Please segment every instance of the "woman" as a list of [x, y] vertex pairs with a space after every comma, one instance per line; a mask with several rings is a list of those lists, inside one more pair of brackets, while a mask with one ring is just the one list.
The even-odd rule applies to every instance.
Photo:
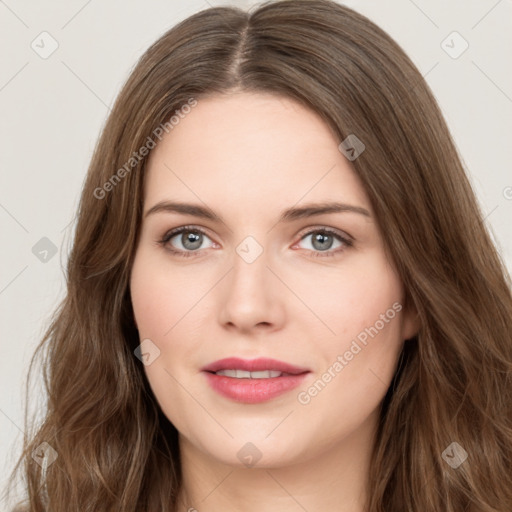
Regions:
[[118, 97], [93, 156], [80, 203], [75, 239], [68, 266], [68, 293], [37, 352], [45, 355], [49, 400], [46, 418], [26, 441], [23, 456], [28, 492], [26, 510], [163, 511], [295, 510], [380, 511], [512, 511], [512, 341], [509, 329], [512, 304], [509, 277], [486, 231], [478, 206], [439, 108], [421, 74], [392, 39], [362, 15], [328, 0], [295, 0], [265, 4], [250, 14], [234, 8], [212, 8], [191, 16], [160, 38], [143, 56]]

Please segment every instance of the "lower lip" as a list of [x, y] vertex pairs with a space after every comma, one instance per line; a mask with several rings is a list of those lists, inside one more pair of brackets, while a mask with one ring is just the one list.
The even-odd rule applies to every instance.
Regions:
[[299, 386], [308, 372], [297, 375], [284, 376], [264, 379], [236, 378], [219, 375], [209, 372], [204, 372], [211, 387], [220, 394], [225, 397], [238, 402], [254, 404], [268, 401], [286, 392]]

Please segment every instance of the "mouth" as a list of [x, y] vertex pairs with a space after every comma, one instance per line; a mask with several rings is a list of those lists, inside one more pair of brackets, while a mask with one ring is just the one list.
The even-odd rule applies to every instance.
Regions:
[[203, 368], [202, 371], [205, 375], [210, 386], [218, 393], [224, 397], [236, 402], [252, 404], [268, 401], [297, 387], [311, 370], [273, 359], [263, 358], [248, 360], [233, 358], [227, 358], [215, 362]]

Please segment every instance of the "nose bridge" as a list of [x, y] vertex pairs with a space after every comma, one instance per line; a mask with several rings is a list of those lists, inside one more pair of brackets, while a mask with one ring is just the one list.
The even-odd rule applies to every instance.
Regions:
[[282, 309], [278, 303], [278, 296], [275, 292], [275, 287], [278, 283], [272, 282], [272, 272], [268, 269], [270, 253], [265, 248], [254, 236], [247, 236], [236, 246], [232, 261], [232, 270], [227, 280], [223, 304], [221, 308], [222, 313], [220, 319], [223, 323], [227, 322], [248, 329], [260, 323], [271, 324], [278, 323], [281, 317]]
[[265, 250], [264, 245], [257, 240], [253, 235], [248, 235], [235, 247], [235, 254], [233, 260], [233, 270], [231, 278], [231, 286], [238, 291], [250, 293], [252, 296], [262, 291], [267, 287], [268, 292], [267, 273], [269, 272], [267, 268], [269, 252]]
[[263, 245], [252, 235], [248, 235], [239, 243], [235, 250], [236, 253], [242, 261], [243, 260], [248, 266], [260, 259], [261, 255], [266, 252]]

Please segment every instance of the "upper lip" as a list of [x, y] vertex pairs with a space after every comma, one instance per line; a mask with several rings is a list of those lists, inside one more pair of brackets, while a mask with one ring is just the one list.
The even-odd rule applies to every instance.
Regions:
[[238, 369], [253, 372], [258, 371], [273, 370], [295, 375], [304, 373], [310, 371], [306, 368], [303, 368], [281, 361], [269, 358], [260, 358], [248, 360], [235, 357], [230, 357], [228, 358], [220, 359], [202, 368], [202, 371], [212, 372], [216, 372], [220, 370], [233, 369]]

